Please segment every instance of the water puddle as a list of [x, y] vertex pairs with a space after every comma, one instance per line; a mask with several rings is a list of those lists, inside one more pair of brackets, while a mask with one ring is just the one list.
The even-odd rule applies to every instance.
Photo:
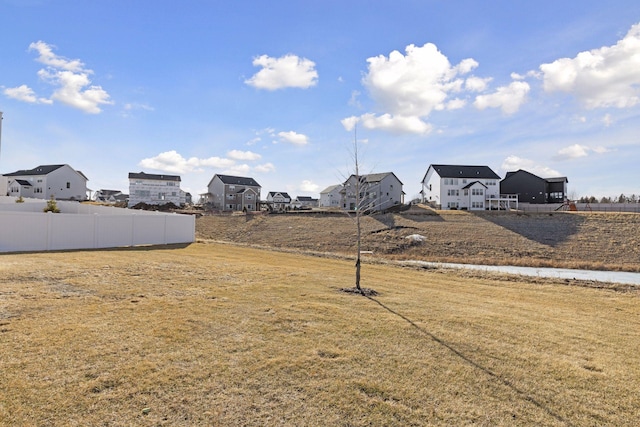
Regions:
[[447, 263], [416, 261], [407, 261], [402, 264], [415, 265], [436, 268], [460, 268], [520, 275], [537, 277], [582, 280], [589, 280], [602, 282], [637, 285], [640, 285], [640, 273], [609, 271], [580, 270], [576, 269], [548, 268], [509, 266], [475, 265], [469, 264]]

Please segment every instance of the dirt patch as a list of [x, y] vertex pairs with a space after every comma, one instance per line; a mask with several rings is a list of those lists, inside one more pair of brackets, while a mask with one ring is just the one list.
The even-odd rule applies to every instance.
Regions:
[[[440, 262], [455, 262], [481, 264], [574, 268], [628, 271], [640, 271], [640, 215], [629, 213], [571, 213], [567, 212], [524, 214], [519, 213], [434, 211], [426, 209], [413, 209], [407, 212], [367, 216], [362, 221], [362, 249], [371, 253], [372, 257], [397, 260], [410, 259]], [[356, 251], [355, 239], [356, 231], [353, 219], [344, 214], [307, 214], [204, 216], [196, 220], [197, 239], [221, 241], [301, 251], [351, 255]]]

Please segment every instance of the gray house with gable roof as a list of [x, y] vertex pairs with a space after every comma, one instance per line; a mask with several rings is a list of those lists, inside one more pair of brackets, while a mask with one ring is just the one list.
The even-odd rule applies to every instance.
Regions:
[[208, 184], [208, 193], [201, 195], [202, 202], [210, 206], [214, 209], [224, 211], [257, 211], [260, 207], [260, 196], [261, 186], [252, 178], [215, 174]]
[[341, 208], [348, 210], [352, 210], [357, 209], [356, 188], [359, 188], [359, 198], [360, 208], [368, 212], [379, 212], [404, 203], [403, 184], [392, 171], [384, 173], [375, 173], [364, 175], [360, 175], [360, 182], [357, 181], [356, 175], [352, 175], [344, 182], [340, 191], [341, 199]]

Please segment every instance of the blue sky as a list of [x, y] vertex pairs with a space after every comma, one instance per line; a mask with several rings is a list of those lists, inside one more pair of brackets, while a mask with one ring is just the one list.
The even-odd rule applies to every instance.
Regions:
[[506, 172], [522, 168], [543, 177], [568, 176], [571, 196], [640, 195], [640, 1], [500, 1], [411, 0], [236, 1], [0, 0], [0, 109], [4, 114], [0, 160], [1, 174], [45, 164], [66, 163], [88, 175], [90, 189], [117, 189], [128, 192], [128, 172], [180, 174], [184, 191], [201, 194], [215, 173], [254, 177], [267, 191], [286, 191], [293, 195], [317, 196], [323, 188], [343, 181], [353, 170], [354, 125], [357, 132], [361, 172], [394, 172], [404, 184], [407, 201], [419, 195], [421, 179], [430, 164], [488, 165], [503, 178]]

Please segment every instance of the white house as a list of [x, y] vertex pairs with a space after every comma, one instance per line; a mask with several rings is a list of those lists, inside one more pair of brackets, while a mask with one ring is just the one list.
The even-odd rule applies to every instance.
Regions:
[[[369, 212], [376, 212], [391, 208], [404, 202], [404, 193], [402, 189], [403, 184], [394, 173], [390, 172], [370, 174], [360, 176], [360, 208]], [[358, 183], [355, 175], [351, 175], [345, 182], [341, 191], [341, 205], [343, 209], [352, 210], [356, 210], [356, 188]]]
[[290, 204], [291, 208], [296, 209], [310, 209], [318, 206], [318, 199], [313, 198], [310, 196], [297, 196]]
[[275, 211], [282, 211], [287, 209], [291, 203], [291, 199], [290, 195], [286, 192], [269, 192], [267, 196], [267, 202], [271, 207]]
[[95, 201], [114, 204], [120, 202], [124, 202], [128, 199], [128, 195], [121, 192], [122, 191], [116, 190], [100, 189], [95, 192], [93, 198]]
[[48, 199], [52, 197], [58, 200], [87, 200], [87, 183], [88, 179], [82, 172], [74, 170], [72, 167], [66, 164], [60, 164], [58, 165], [42, 165], [30, 170], [19, 170], [15, 172], [3, 175], [7, 183], [7, 194], [8, 196]]
[[137, 173], [128, 173], [129, 183], [129, 198], [128, 207], [132, 207], [140, 203], [144, 203], [154, 205], [160, 205], [172, 203], [177, 206], [181, 206], [185, 204], [185, 192], [180, 189], [181, 177], [175, 175], [149, 174], [142, 172]]
[[500, 178], [494, 171], [487, 166], [438, 165], [431, 164], [422, 180], [422, 194], [423, 202], [432, 204], [442, 209], [484, 210], [489, 208], [490, 200], [498, 200], [500, 196], [499, 184]]
[[339, 184], [330, 186], [320, 192], [319, 207], [340, 207], [341, 197], [341, 192], [343, 188], [343, 184]]
[[204, 204], [207, 204], [216, 209], [224, 211], [257, 211], [259, 208], [261, 186], [252, 178], [215, 174], [208, 184], [208, 193], [201, 195]]

